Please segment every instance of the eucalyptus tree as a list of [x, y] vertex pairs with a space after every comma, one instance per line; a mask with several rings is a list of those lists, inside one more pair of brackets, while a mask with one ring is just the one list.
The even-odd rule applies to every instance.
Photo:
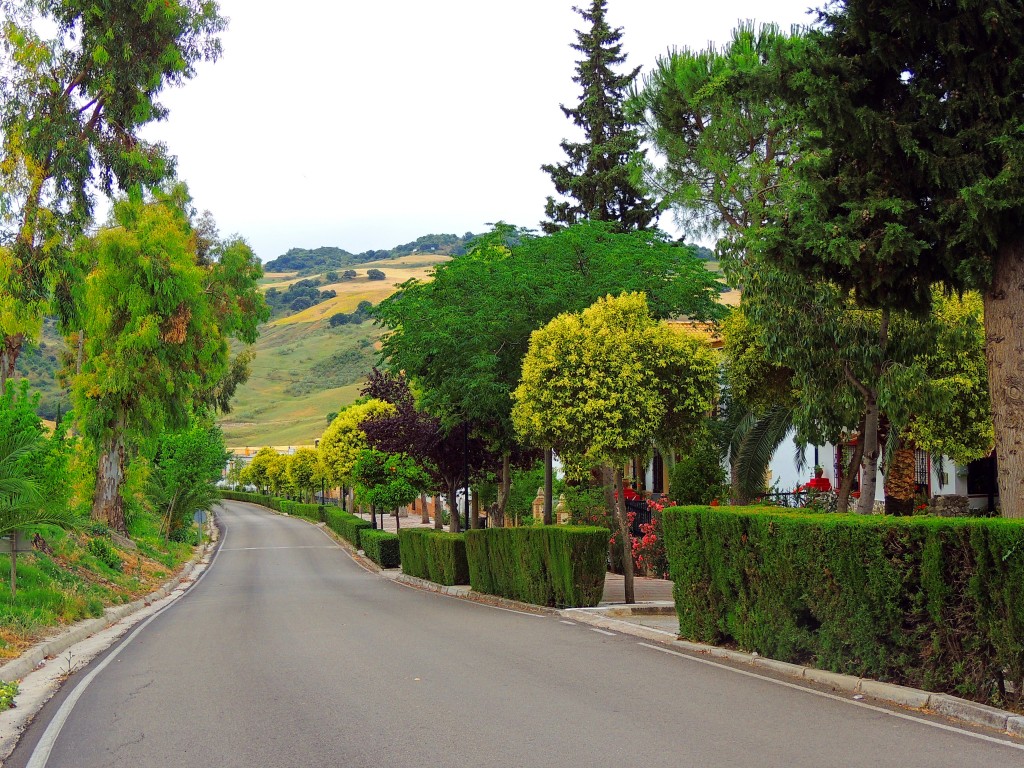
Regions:
[[4, 156], [0, 165], [0, 215], [8, 235], [0, 254], [0, 287], [6, 298], [0, 308], [0, 381], [10, 375], [25, 340], [39, 333], [39, 320], [54, 292], [72, 278], [69, 262], [74, 240], [91, 221], [96, 194], [154, 186], [168, 176], [173, 164], [165, 146], [142, 139], [142, 128], [167, 116], [167, 110], [157, 99], [165, 88], [193, 78], [198, 61], [215, 59], [221, 50], [218, 36], [226, 24], [213, 0], [101, 0], [1, 0], [0, 46], [6, 55], [0, 79], [0, 126]]
[[95, 442], [99, 459], [92, 515], [120, 532], [125, 532], [122, 491], [128, 441], [132, 435], [154, 435], [162, 429], [185, 426], [206, 395], [229, 370], [228, 340], [232, 337], [251, 344], [258, 335], [257, 325], [269, 315], [256, 284], [263, 270], [251, 249], [239, 238], [228, 243], [209, 259], [199, 259], [187, 208], [187, 192], [181, 184], [148, 200], [133, 198], [119, 200], [113, 208], [112, 224], [82, 242], [83, 260], [90, 265], [83, 298], [84, 363], [72, 386], [76, 412], [85, 434]]

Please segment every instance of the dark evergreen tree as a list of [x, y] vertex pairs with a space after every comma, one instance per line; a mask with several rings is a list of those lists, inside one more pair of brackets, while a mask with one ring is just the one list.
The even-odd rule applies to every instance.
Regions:
[[586, 219], [615, 222], [621, 231], [647, 229], [656, 219], [659, 211], [656, 203], [646, 197], [633, 182], [632, 168], [642, 156], [639, 134], [625, 116], [623, 106], [627, 91], [639, 73], [639, 67], [622, 74], [613, 69], [627, 60], [621, 45], [622, 29], [610, 27], [605, 19], [607, 0], [592, 0], [589, 9], [574, 8], [591, 26], [589, 31], [576, 30], [577, 42], [571, 46], [581, 53], [573, 80], [582, 87], [582, 97], [577, 107], [561, 109], [586, 134], [583, 142], [563, 140], [560, 145], [568, 157], [564, 163], [543, 165], [542, 169], [550, 175], [559, 194], [569, 200], [546, 199], [545, 213], [549, 220], [540, 224], [546, 233], [551, 233], [566, 225], [572, 225]]
[[881, 308], [928, 307], [936, 281], [955, 291], [973, 287], [983, 292], [989, 374], [1003, 515], [1024, 518], [1024, 422], [1021, 391], [1024, 375], [1024, 193], [1024, 6], [1017, 0], [901, 0], [880, 4], [866, 0], [848, 0], [827, 8], [802, 63], [773, 81], [784, 84], [791, 101], [804, 107], [802, 158], [784, 204], [776, 207], [757, 236], [770, 257], [805, 274], [820, 275], [855, 291], [862, 304]]

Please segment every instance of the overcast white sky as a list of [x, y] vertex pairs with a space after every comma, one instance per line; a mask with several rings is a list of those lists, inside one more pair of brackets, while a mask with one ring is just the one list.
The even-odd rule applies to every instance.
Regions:
[[[146, 134], [167, 142], [199, 208], [212, 210], [223, 234], [242, 233], [265, 261], [293, 247], [339, 246], [353, 252], [393, 247], [427, 233], [481, 231], [497, 219], [534, 228], [543, 217], [544, 200], [554, 189], [539, 165], [564, 160], [558, 141], [575, 133], [558, 104], [575, 105], [580, 92], [573, 82], [575, 28], [584, 24], [568, 0], [520, 0], [507, 4], [489, 0], [340, 0], [220, 0], [221, 12], [231, 20], [219, 62], [202, 65], [196, 78], [162, 96], [171, 116]], [[823, 3], [811, 0], [609, 0], [608, 22], [623, 29], [627, 65], [649, 67], [671, 47], [702, 48], [725, 41], [740, 18], [783, 25], [810, 23], [807, 9]]]

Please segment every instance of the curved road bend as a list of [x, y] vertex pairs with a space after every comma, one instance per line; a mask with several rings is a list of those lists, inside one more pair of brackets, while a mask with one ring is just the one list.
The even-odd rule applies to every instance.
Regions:
[[497, 766], [585, 766], [817, 768], [1024, 766], [1024, 751], [948, 728], [939, 728], [833, 697], [827, 697], [668, 654], [629, 636], [609, 635], [553, 617], [534, 617], [411, 589], [366, 572], [321, 531], [303, 521], [276, 516], [248, 504], [226, 501], [219, 515], [225, 529], [218, 555], [203, 579], [131, 639], [110, 649], [118, 654], [83, 691], [48, 753], [37, 748], [43, 729], [89, 670], [79, 672], [42, 711], [7, 764], [12, 767], [261, 768], [320, 766]]

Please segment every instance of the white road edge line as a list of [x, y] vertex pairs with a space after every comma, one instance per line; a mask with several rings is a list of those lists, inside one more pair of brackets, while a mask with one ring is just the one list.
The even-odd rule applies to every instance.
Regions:
[[[99, 673], [118, 656], [121, 651], [126, 647], [154, 620], [169, 608], [177, 604], [177, 599], [169, 603], [145, 620], [98, 665], [84, 678], [76, 686], [54, 715], [33, 751], [25, 768], [45, 768], [57, 739], [63, 727], [81, 696]], [[192, 590], [212, 569], [226, 541], [227, 529], [225, 524], [225, 532], [212, 560], [199, 576], [181, 596]]]
[[616, 633], [608, 631], [598, 628], [594, 627], [590, 627], [590, 630], [607, 636], [616, 636]]
[[576, 623], [571, 621], [566, 620], [562, 620], [559, 622], [569, 626], [576, 626]]
[[737, 668], [707, 659], [689, 655], [678, 651], [642, 642], [638, 642], [640, 646], [690, 661], [699, 663], [817, 696], [897, 718], [906, 720], [938, 729], [993, 743], [1024, 752], [1024, 745], [996, 737], [974, 732], [943, 723], [936, 722], [919, 717], [821, 691], [794, 683], [776, 679], [768, 676]]

